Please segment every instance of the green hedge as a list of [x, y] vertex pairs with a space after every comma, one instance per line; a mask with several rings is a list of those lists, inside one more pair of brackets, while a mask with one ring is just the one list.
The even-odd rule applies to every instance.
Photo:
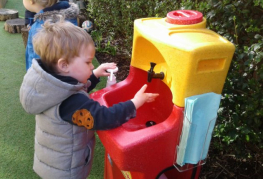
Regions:
[[222, 35], [235, 44], [236, 48], [235, 54], [226, 81], [223, 92], [223, 99], [221, 103], [221, 109], [219, 115], [219, 121], [215, 131], [215, 136], [220, 138], [224, 142], [228, 144], [235, 142], [234, 148], [237, 155], [245, 156], [249, 157], [251, 155], [245, 148], [252, 145], [256, 152], [263, 148], [263, 132], [262, 134], [263, 125], [262, 121], [263, 117], [263, 64], [263, 38], [262, 34], [263, 30], [263, 1], [257, 0], [243, 0], [237, 1], [225, 0], [223, 1], [210, 1], [209, 5], [211, 8], [207, 9], [206, 13], [207, 15], [209, 28]]
[[[217, 124], [215, 129], [214, 136], [219, 139], [220, 143], [219, 147], [223, 147], [225, 151], [231, 148], [235, 150], [237, 156], [250, 157], [249, 150], [243, 150], [245, 146], [251, 146], [261, 151], [263, 147], [263, 135], [262, 131], [263, 127], [262, 123], [263, 117], [263, 90], [262, 86], [263, 78], [263, 50], [263, 0], [197, 0], [193, 1], [187, 0], [176, 1], [172, 0], [139, 0], [135, 1], [129, 0], [86, 0], [88, 14], [93, 20], [97, 30], [101, 31], [104, 37], [122, 38], [126, 45], [119, 49], [131, 52], [133, 29], [133, 21], [138, 18], [149, 17], [165, 17], [167, 12], [178, 9], [191, 9], [201, 11], [207, 19], [207, 27], [225, 37], [230, 41], [235, 44], [236, 50], [226, 81], [222, 95], [223, 95]], [[229, 144], [232, 147], [224, 147]]]

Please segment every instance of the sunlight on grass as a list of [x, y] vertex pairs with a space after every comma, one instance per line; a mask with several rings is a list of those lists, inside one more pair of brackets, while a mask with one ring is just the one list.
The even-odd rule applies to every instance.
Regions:
[[23, 1], [21, 0], [8, 0], [5, 7], [7, 9], [13, 9], [18, 11], [19, 15], [20, 18], [24, 18], [25, 14], [25, 9], [23, 5]]

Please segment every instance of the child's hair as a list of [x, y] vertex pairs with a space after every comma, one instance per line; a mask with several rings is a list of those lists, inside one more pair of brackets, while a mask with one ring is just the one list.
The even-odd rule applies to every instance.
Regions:
[[31, 0], [34, 2], [39, 4], [44, 7], [49, 7], [53, 5], [59, 1], [60, 0]]
[[43, 28], [40, 29], [33, 38], [33, 46], [35, 51], [40, 57], [44, 65], [49, 71], [53, 72], [57, 72], [55, 66], [60, 58], [64, 58], [62, 59], [66, 60], [69, 64], [71, 59], [79, 55], [80, 51], [83, 46], [94, 45], [94, 43], [90, 35], [83, 29], [74, 25], [71, 22], [65, 21], [62, 17], [55, 23], [50, 20], [48, 20], [43, 24]]

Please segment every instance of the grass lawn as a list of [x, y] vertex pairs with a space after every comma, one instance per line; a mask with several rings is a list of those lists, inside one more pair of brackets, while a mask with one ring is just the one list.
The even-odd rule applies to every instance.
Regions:
[[[16, 179], [20, 178], [35, 179], [39, 177], [34, 172], [32, 168], [33, 163], [34, 143], [35, 123], [34, 116], [26, 113], [21, 106], [19, 99], [19, 89], [24, 75], [26, 71], [25, 68], [25, 50], [22, 39], [21, 34], [11, 34], [3, 30], [4, 22], [0, 20], [0, 94], [1, 92], [0, 112], [0, 179]], [[89, 179], [103, 179], [104, 155], [104, 149], [97, 136], [97, 142], [95, 150], [95, 156], [92, 170]], [[25, 10], [23, 6], [22, 0], [8, 0], [5, 8], [11, 9], [15, 9], [19, 11], [19, 16], [23, 18]], [[105, 85], [105, 77], [95, 90], [102, 89]], [[98, 66], [97, 60], [94, 60], [94, 65]]]

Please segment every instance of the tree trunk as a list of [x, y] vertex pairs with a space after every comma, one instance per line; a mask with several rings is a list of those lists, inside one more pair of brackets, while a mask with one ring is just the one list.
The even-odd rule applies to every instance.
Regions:
[[5, 5], [7, 1], [8, 0], [0, 0], [0, 9], [5, 7]]
[[6, 21], [4, 25], [5, 32], [6, 31], [10, 33], [21, 33], [21, 29], [24, 27], [25, 27], [25, 20], [20, 18], [16, 18], [18, 19], [11, 19]]
[[26, 48], [27, 44], [29, 29], [27, 27], [23, 27], [21, 30], [22, 37], [25, 48]]
[[86, 19], [85, 15], [79, 14], [77, 17], [77, 22], [79, 27], [82, 27], [82, 24]]
[[10, 9], [0, 9], [0, 21], [5, 21], [5, 20], [18, 18], [18, 11]]

